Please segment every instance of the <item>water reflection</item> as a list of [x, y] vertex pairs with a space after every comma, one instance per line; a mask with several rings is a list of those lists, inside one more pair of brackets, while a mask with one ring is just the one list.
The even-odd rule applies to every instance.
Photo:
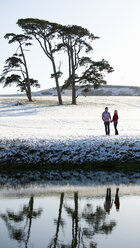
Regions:
[[105, 200], [104, 207], [106, 211], [106, 213], [107, 211], [109, 215], [110, 212], [110, 208], [111, 210], [113, 203], [113, 199], [111, 202], [111, 188], [107, 188]]
[[0, 216], [5, 223], [6, 226], [8, 230], [10, 238], [17, 241], [20, 245], [22, 242], [26, 245], [23, 246], [26, 248], [28, 247], [28, 243], [30, 236], [31, 228], [32, 224], [32, 220], [37, 218], [41, 216], [42, 210], [43, 209], [34, 210], [34, 197], [32, 196], [31, 195], [28, 205], [23, 205], [23, 206], [16, 214], [13, 210], [7, 209], [5, 214], [0, 214]]
[[71, 246], [67, 245], [66, 247], [77, 247], [77, 244], [81, 243], [80, 242], [79, 238], [81, 233], [81, 230], [79, 224], [79, 220], [80, 216], [78, 214], [78, 192], [75, 192], [74, 195], [74, 206], [73, 208], [67, 204], [64, 205], [64, 207], [68, 215], [71, 216], [72, 224], [71, 230], [72, 234], [72, 237]]
[[108, 214], [109, 214], [112, 207], [114, 201], [115, 207], [116, 205], [116, 210], [118, 211], [120, 207], [119, 192], [119, 188], [116, 188], [115, 200], [111, 199], [111, 188], [107, 188], [106, 193], [106, 195], [104, 204], [104, 208]]
[[[40, 247], [49, 248], [64, 248], [68, 247], [77, 248], [82, 248], [86, 247], [97, 248], [99, 243], [99, 236], [101, 241], [103, 236], [108, 237], [116, 230], [118, 223], [115, 213], [117, 214], [120, 207], [119, 188], [115, 188], [113, 195], [109, 186], [104, 193], [104, 197], [81, 197], [78, 191], [71, 193], [70, 197], [67, 193], [62, 192], [54, 197], [52, 195], [41, 197], [30, 196], [30, 197], [26, 203], [22, 203], [22, 198], [20, 199], [20, 204], [14, 199], [8, 199], [10, 202], [15, 201], [16, 206], [16, 210], [9, 205], [4, 209], [0, 215], [0, 217], [8, 232], [9, 238], [4, 239], [5, 244], [1, 247], [5, 248], [10, 247], [10, 248], [17, 247], [14, 243], [9, 243], [14, 240], [17, 243], [19, 247], [31, 248], [32, 247], [36, 248]], [[6, 231], [3, 235], [6, 236]], [[6, 242], [9, 242], [7, 246]], [[101, 247], [106, 247], [104, 246], [98, 246]]]
[[[69, 205], [68, 204], [64, 204], [64, 208], [69, 216], [70, 216], [72, 221], [71, 220], [72, 225], [71, 227], [72, 239], [70, 243], [69, 244], [65, 243], [62, 241], [58, 240], [58, 236], [60, 227], [60, 224], [63, 228], [65, 223], [62, 218], [61, 220], [63, 202], [64, 198], [64, 193], [61, 193], [60, 200], [60, 205], [59, 210], [58, 219], [59, 220], [55, 221], [56, 227], [56, 232], [55, 236], [51, 242], [48, 246], [48, 248], [65, 247], [70, 247], [74, 248], [79, 247], [87, 247], [87, 243], [88, 243], [88, 247], [97, 247], [97, 243], [93, 241], [95, 235], [98, 234], [105, 234], [107, 235], [111, 233], [116, 225], [116, 222], [112, 220], [113, 221], [107, 222], [106, 220], [107, 216], [107, 212], [100, 206], [97, 206], [95, 210], [93, 210], [93, 208], [92, 204], [86, 203], [83, 209], [83, 211], [79, 211], [78, 198], [78, 192], [74, 192], [74, 204], [73, 208]], [[83, 219], [87, 224], [88, 225], [83, 225]], [[89, 242], [87, 241], [90, 240]]]
[[119, 188], [116, 188], [115, 200], [114, 203], [116, 207], [117, 212], [120, 208], [120, 206], [119, 193], [118, 195], [119, 191]]
[[[116, 225], [116, 222], [112, 220], [108, 222], [107, 219], [107, 211], [104, 210], [101, 206], [97, 206], [95, 210], [93, 210], [93, 206], [90, 204], [86, 204], [85, 208], [82, 214], [82, 218], [84, 218], [88, 224], [88, 227], [84, 227], [83, 230], [83, 238], [85, 235], [86, 240], [87, 238], [89, 239], [93, 239], [93, 237], [97, 234], [105, 234], [107, 235], [111, 233]], [[92, 241], [91, 243], [90, 241], [89, 247], [97, 247], [97, 243]], [[82, 243], [85, 245], [86, 248], [86, 244]], [[85, 239], [81, 239], [84, 241]]]
[[58, 214], [58, 218], [54, 220], [54, 224], [56, 225], [56, 232], [54, 237], [48, 246], [48, 247], [52, 248], [50, 247], [59, 247], [57, 246], [58, 244], [58, 237], [60, 226], [63, 228], [64, 226], [64, 221], [61, 216], [62, 216], [62, 210], [64, 197], [64, 193], [61, 193], [60, 198], [60, 204]]

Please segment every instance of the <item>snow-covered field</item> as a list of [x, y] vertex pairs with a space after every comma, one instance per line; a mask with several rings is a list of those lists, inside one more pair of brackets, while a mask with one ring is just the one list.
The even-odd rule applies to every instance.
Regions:
[[[46, 96], [42, 97], [34, 97], [34, 103], [26, 103], [21, 96], [17, 100], [24, 103], [21, 105], [16, 105], [17, 98], [0, 98], [0, 161], [4, 163], [8, 162], [31, 163], [57, 163], [64, 162], [81, 163], [87, 161], [121, 160], [140, 160], [140, 97], [124, 96], [90, 96], [86, 97], [78, 96], [77, 101], [78, 105], [74, 106], [70, 104], [66, 104], [62, 106], [56, 105], [57, 97], [53, 96]], [[104, 110], [105, 106], [109, 106], [109, 110], [112, 116], [114, 111], [117, 108], [119, 116], [119, 125], [118, 123], [119, 136], [115, 136], [113, 124], [111, 122], [111, 135], [106, 137], [103, 123], [101, 119], [101, 115]], [[63, 98], [65, 103], [70, 103], [72, 97], [64, 96]]]

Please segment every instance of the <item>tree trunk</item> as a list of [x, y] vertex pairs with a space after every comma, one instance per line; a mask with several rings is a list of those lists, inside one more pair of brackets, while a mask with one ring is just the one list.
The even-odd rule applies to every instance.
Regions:
[[30, 89], [28, 89], [28, 85], [26, 84], [24, 87], [24, 89], [26, 93], [26, 95], [30, 103], [32, 101], [32, 97]]
[[61, 106], [63, 104], [62, 101], [61, 93], [59, 85], [58, 76], [57, 76], [55, 63], [53, 57], [51, 58], [53, 69], [53, 70], [55, 77], [54, 75], [55, 79], [57, 92], [58, 97], [58, 101]]
[[19, 41], [20, 47], [20, 48], [22, 55], [24, 63], [25, 71], [26, 71], [26, 75], [27, 83], [26, 81], [27, 89], [26, 94], [30, 103], [32, 100], [31, 88], [30, 83], [29, 75], [26, 61], [24, 54], [23, 47], [22, 49], [22, 45]]
[[74, 66], [73, 53], [71, 49], [71, 64], [72, 72], [72, 76], [71, 80], [73, 81], [71, 81], [72, 87], [72, 104], [75, 105], [76, 105], [76, 95], [75, 80], [75, 71]]
[[32, 97], [31, 90], [30, 86], [28, 87], [26, 88], [28, 88], [27, 93], [28, 91], [27, 95], [29, 102], [32, 102]]
[[72, 83], [72, 104], [75, 105], [76, 105], [76, 93], [75, 84], [75, 80], [73, 78]]

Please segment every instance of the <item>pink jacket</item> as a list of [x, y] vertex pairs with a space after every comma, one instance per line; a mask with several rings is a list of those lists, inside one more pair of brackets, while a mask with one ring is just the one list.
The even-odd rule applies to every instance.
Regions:
[[105, 111], [102, 113], [102, 119], [104, 122], [108, 122], [111, 121], [111, 116], [109, 112]]

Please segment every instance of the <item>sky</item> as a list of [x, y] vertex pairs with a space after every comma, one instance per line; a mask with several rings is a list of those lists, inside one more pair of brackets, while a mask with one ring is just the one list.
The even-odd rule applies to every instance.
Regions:
[[[140, 0], [68, 0], [21, 0], [23, 1], [15, 0], [0, 0], [1, 19], [0, 26], [0, 47], [1, 51], [0, 68], [0, 74], [1, 74], [7, 58], [15, 53], [16, 49], [16, 44], [8, 44], [8, 40], [4, 39], [4, 35], [7, 33], [14, 33], [18, 34], [23, 32], [16, 24], [17, 20], [21, 18], [38, 18], [66, 25], [79, 25], [86, 28], [96, 36], [101, 38], [93, 42], [93, 48], [92, 59], [97, 60], [106, 59], [115, 71], [105, 77], [108, 85], [119, 85], [140, 86], [140, 76], [139, 69], [140, 65], [139, 61], [140, 55]], [[38, 80], [41, 85], [41, 90], [46, 88], [55, 87], [55, 81], [49, 78], [52, 72], [52, 68], [49, 60], [43, 53], [43, 52], [37, 43], [34, 43], [27, 55], [27, 60], [29, 67], [29, 71], [30, 77]], [[17, 93], [17, 89], [15, 86], [4, 88], [1, 84], [0, 89], [0, 94], [10, 94]], [[60, 80], [60, 85], [62, 85], [66, 77], [63, 76]], [[62, 68], [66, 69], [62, 63]], [[36, 91], [35, 87], [32, 91]]]

